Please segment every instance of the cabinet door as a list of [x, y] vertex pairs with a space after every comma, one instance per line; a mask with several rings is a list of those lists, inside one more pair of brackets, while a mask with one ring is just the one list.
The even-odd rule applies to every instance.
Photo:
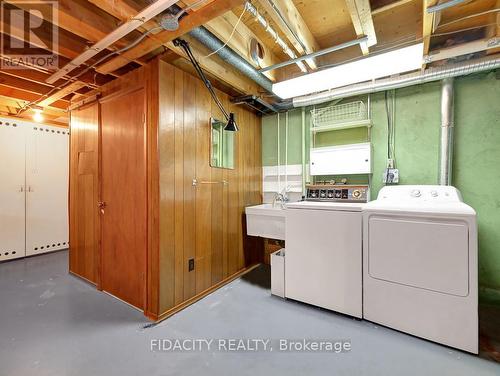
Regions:
[[288, 209], [286, 221], [285, 287], [285, 293], [286, 297], [357, 317], [362, 317], [362, 253], [361, 212], [322, 210]]
[[30, 255], [68, 248], [68, 199], [69, 133], [68, 129], [48, 126], [30, 126], [27, 132], [26, 155], [26, 255]]
[[5, 119], [0, 119], [0, 261], [25, 256], [25, 147], [25, 130], [23, 126]]

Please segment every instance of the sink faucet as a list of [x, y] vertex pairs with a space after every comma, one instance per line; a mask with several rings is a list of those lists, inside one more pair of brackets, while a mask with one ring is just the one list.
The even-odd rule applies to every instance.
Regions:
[[286, 186], [281, 192], [276, 192], [273, 199], [273, 207], [276, 207], [276, 204], [279, 202], [282, 209], [286, 209], [285, 208], [286, 203], [289, 201], [288, 194], [289, 190], [290, 192], [290, 186]]

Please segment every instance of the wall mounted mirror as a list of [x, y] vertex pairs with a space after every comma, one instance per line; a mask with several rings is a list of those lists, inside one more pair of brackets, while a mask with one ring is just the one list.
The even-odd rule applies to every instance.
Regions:
[[234, 138], [235, 132], [225, 131], [224, 128], [227, 122], [221, 121], [214, 118], [210, 118], [211, 130], [211, 145], [210, 166], [218, 168], [234, 169]]

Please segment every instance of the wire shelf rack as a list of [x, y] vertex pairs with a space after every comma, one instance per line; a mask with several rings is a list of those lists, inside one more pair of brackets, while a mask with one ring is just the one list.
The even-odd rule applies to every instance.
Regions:
[[327, 130], [349, 128], [357, 126], [365, 126], [371, 123], [369, 118], [366, 104], [362, 101], [356, 101], [348, 103], [330, 106], [311, 110], [312, 130]]

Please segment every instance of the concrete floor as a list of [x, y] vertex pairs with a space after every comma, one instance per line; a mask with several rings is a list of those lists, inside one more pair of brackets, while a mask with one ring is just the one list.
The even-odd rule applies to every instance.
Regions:
[[[0, 264], [0, 375], [118, 375], [259, 375], [395, 375], [500, 375], [500, 363], [474, 356], [372, 324], [295, 302], [269, 296], [269, 269], [262, 267], [226, 286], [160, 324], [151, 326], [140, 312], [97, 290], [67, 273], [68, 254], [64, 251]], [[260, 352], [151, 352], [150, 339], [195, 339], [199, 338], [288, 339], [346, 339], [351, 341], [352, 350], [346, 353]]]

